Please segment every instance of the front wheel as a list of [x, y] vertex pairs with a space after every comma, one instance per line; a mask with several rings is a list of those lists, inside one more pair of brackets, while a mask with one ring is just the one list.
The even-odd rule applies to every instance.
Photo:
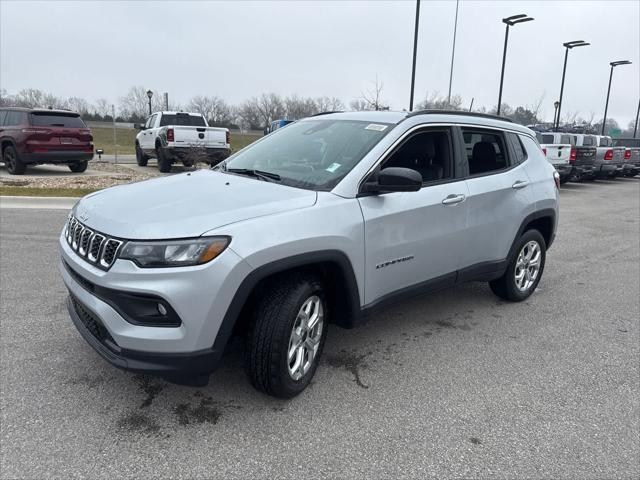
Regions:
[[544, 268], [546, 257], [546, 242], [538, 230], [528, 230], [519, 239], [514, 250], [515, 254], [510, 260], [507, 268], [503, 276], [490, 282], [490, 287], [494, 294], [503, 299], [516, 302], [522, 301], [529, 297], [535, 290], [541, 278]]
[[245, 368], [253, 386], [260, 391], [279, 398], [291, 398], [302, 392], [309, 384], [317, 369], [326, 337], [328, 317], [328, 307], [323, 285], [316, 277], [308, 274], [297, 274], [289, 277], [281, 277], [262, 292], [262, 298], [258, 301], [253, 314], [253, 323], [248, 335], [245, 353]]
[[148, 160], [148, 158], [144, 153], [138, 144], [137, 143], [135, 147], [136, 161], [138, 166], [147, 166]]
[[81, 173], [86, 171], [88, 166], [88, 161], [83, 161], [77, 163], [69, 164], [68, 166], [71, 171], [75, 173]]

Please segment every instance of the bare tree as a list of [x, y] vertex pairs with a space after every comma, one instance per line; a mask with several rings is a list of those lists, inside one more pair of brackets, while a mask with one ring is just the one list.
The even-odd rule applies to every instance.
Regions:
[[416, 105], [417, 110], [424, 109], [449, 110], [458, 110], [462, 109], [463, 99], [460, 95], [453, 95], [448, 104], [447, 98], [439, 95], [437, 91], [431, 92], [433, 93], [426, 92], [425, 99]]
[[540, 113], [543, 102], [546, 95], [546, 91], [545, 93], [544, 91], [535, 103], [531, 105], [527, 105], [526, 108], [528, 110], [533, 114], [536, 120], [537, 121], [533, 123], [536, 123], [540, 121]]
[[367, 110], [389, 110], [389, 106], [381, 97], [384, 86], [383, 82], [379, 81], [377, 75], [376, 78], [373, 89], [368, 90], [365, 92], [361, 92], [361, 96], [360, 99], [364, 101], [368, 106]]
[[[146, 118], [149, 113], [149, 100], [145, 88], [141, 86], [131, 87], [126, 95], [120, 98], [119, 107], [121, 114], [126, 117]], [[152, 98], [152, 112], [164, 110], [164, 102], [163, 95], [158, 91], [152, 90], [155, 92]]]
[[294, 94], [283, 99], [287, 119], [295, 120], [313, 115], [319, 112], [316, 102], [311, 98], [304, 98]]
[[83, 98], [77, 97], [71, 97], [66, 101], [67, 108], [83, 115], [88, 114], [91, 108], [89, 102]]
[[337, 111], [341, 111], [345, 109], [345, 107], [342, 101], [336, 97], [323, 96], [316, 98], [315, 102], [317, 107], [317, 112]]
[[349, 105], [351, 110], [354, 111], [363, 111], [370, 110], [370, 106], [369, 103], [364, 100], [360, 98], [351, 101]]
[[111, 117], [112, 113], [112, 109], [110, 104], [107, 99], [103, 98], [99, 98], [94, 106], [94, 112], [99, 116], [103, 118]]

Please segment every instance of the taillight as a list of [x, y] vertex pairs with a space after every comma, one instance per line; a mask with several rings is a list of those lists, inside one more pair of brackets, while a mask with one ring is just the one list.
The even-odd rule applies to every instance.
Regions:
[[627, 160], [631, 159], [631, 151], [630, 149], [626, 149], [624, 155], [624, 159]]
[[229, 144], [230, 144], [230, 133], [227, 129], [226, 134], [226, 143]]
[[48, 129], [26, 128], [22, 129], [22, 133], [31, 134], [48, 134], [52, 131]]
[[613, 150], [610, 149], [606, 151], [604, 158], [604, 160], [612, 160], [613, 158]]
[[544, 155], [546, 156], [547, 155], [547, 151], [546, 148], [543, 148], [542, 150]]
[[174, 130], [173, 128], [169, 128], [166, 135], [167, 137], [167, 141], [169, 142], [173, 142], [175, 138], [174, 134]]
[[572, 148], [570, 152], [570, 160], [571, 162], [575, 161], [577, 157], [577, 153], [576, 149]]

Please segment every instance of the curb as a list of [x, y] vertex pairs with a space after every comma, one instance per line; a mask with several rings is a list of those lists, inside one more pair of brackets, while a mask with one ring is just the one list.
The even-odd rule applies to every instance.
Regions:
[[45, 209], [70, 210], [82, 197], [44, 197], [22, 196], [0, 196], [0, 209]]

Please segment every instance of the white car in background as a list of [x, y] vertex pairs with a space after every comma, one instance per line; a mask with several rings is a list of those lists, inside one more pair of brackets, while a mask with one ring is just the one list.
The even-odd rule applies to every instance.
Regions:
[[149, 157], [155, 157], [158, 163], [158, 167], [161, 172], [170, 172], [172, 163], [180, 161], [186, 166], [191, 166], [199, 161], [203, 161], [213, 166], [226, 158], [230, 155], [230, 134], [227, 128], [209, 127], [207, 122], [203, 115], [196, 113], [161, 111], [151, 115], [144, 124], [135, 124], [135, 128], [142, 130], [136, 135], [135, 147], [137, 164], [146, 167]]
[[536, 136], [547, 159], [554, 167], [560, 176], [560, 183], [564, 184], [570, 179], [573, 173], [573, 167], [571, 163], [573, 151], [575, 160], [575, 152], [573, 148], [575, 142], [572, 136], [566, 133], [550, 132], [538, 133], [537, 131]]

